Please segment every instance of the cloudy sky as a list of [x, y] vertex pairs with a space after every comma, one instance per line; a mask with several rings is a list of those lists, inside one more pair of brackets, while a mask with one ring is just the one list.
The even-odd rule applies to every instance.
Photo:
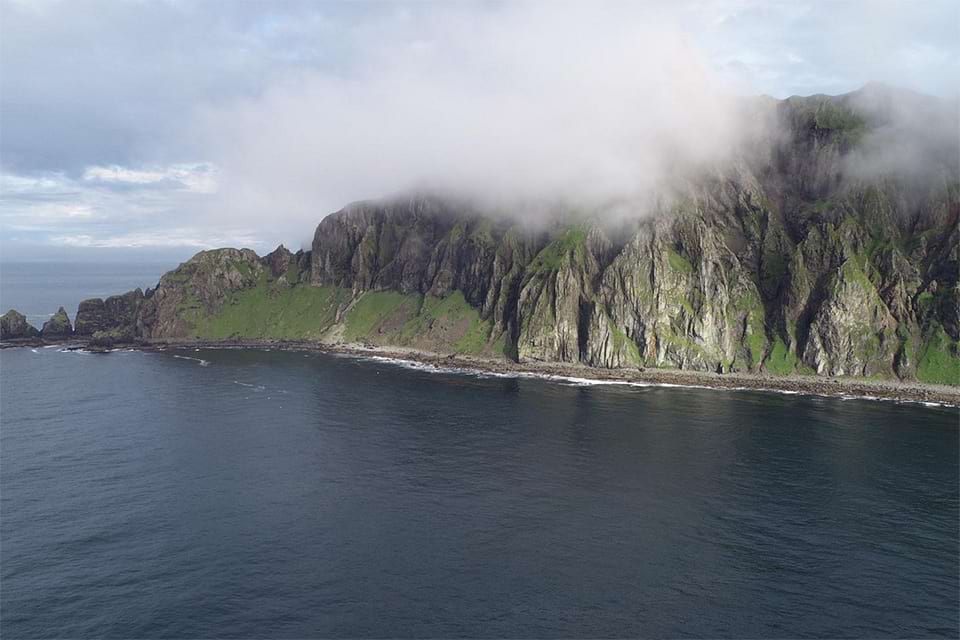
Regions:
[[317, 221], [346, 203], [428, 183], [498, 192], [548, 192], [577, 184], [596, 189], [620, 188], [657, 172], [658, 149], [667, 146], [689, 156], [709, 155], [734, 135], [723, 108], [731, 95], [845, 93], [873, 80], [954, 98], [960, 73], [960, 5], [955, 0], [826, 2], [727, 0], [689, 2], [590, 4], [481, 3], [194, 2], [0, 0], [0, 248], [3, 260], [123, 255], [184, 257], [209, 246], [247, 246], [262, 252], [282, 242], [295, 249], [307, 242]]

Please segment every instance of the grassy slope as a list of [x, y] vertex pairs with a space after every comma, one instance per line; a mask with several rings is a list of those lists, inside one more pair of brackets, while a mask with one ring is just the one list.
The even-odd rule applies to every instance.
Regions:
[[468, 354], [503, 354], [503, 343], [499, 336], [492, 336], [492, 323], [481, 319], [478, 312], [466, 302], [461, 292], [457, 291], [443, 298], [400, 293], [392, 291], [372, 291], [362, 295], [347, 313], [344, 320], [344, 338], [349, 341], [368, 340], [379, 344], [417, 347]]
[[218, 314], [200, 318], [195, 324], [196, 336], [204, 338], [222, 339], [231, 338], [316, 339], [321, 337], [334, 323], [338, 306], [349, 300], [350, 291], [328, 287], [317, 287], [302, 285], [287, 288], [271, 287], [271, 282], [263, 277], [256, 287], [235, 292]]
[[[319, 340], [331, 335], [331, 330], [339, 328], [343, 340], [350, 342], [367, 342], [395, 346], [415, 346], [459, 353], [501, 355], [505, 347], [503, 337], [492, 335], [492, 324], [480, 318], [478, 312], [468, 304], [460, 291], [443, 298], [390, 291], [364, 292], [351, 306], [352, 292], [347, 289], [307, 285], [281, 286], [265, 274], [254, 287], [234, 292], [216, 315], [196, 314], [193, 318], [195, 337], [209, 339], [264, 339]], [[339, 326], [337, 322], [338, 310], [344, 312]]]
[[960, 344], [954, 343], [942, 328], [937, 326], [929, 335], [921, 351], [916, 373], [917, 379], [923, 382], [956, 385], [960, 384]]

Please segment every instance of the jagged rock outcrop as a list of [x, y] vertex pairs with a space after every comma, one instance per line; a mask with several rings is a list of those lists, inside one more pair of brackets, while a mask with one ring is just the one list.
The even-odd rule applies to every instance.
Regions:
[[47, 338], [62, 338], [72, 336], [73, 330], [70, 319], [63, 307], [60, 307], [57, 312], [48, 320], [43, 325], [41, 332], [42, 337]]
[[220, 249], [201, 252], [174, 270], [164, 275], [156, 287], [145, 296], [135, 323], [137, 334], [147, 338], [180, 337], [189, 335], [195, 323], [199, 318], [218, 312], [231, 292], [254, 286], [266, 269], [258, 255], [250, 249]]
[[74, 330], [75, 334], [79, 336], [92, 336], [99, 332], [112, 335], [116, 340], [131, 340], [137, 333], [137, 326], [140, 308], [146, 297], [140, 288], [123, 294], [111, 296], [105, 299], [95, 298], [82, 301], [78, 308]]
[[39, 331], [28, 322], [25, 316], [14, 309], [10, 309], [0, 317], [0, 340], [26, 339], [39, 337]]
[[263, 263], [269, 268], [271, 273], [275, 278], [285, 274], [294, 260], [294, 255], [281, 244], [272, 252], [263, 257]]

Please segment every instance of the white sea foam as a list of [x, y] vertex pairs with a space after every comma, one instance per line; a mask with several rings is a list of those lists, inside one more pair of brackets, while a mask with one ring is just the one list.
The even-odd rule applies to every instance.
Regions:
[[175, 358], [193, 361], [197, 362], [199, 365], [204, 367], [209, 366], [210, 362], [206, 360], [198, 358], [195, 358], [187, 356], [177, 355], [172, 356]]
[[785, 395], [801, 395], [810, 397], [837, 398], [844, 400], [860, 400], [893, 402], [899, 404], [917, 404], [929, 407], [960, 407], [960, 405], [950, 403], [889, 398], [870, 395], [838, 395], [763, 387], [722, 387], [705, 385], [599, 379], [520, 371], [514, 372], [493, 372], [480, 369], [429, 364], [401, 358], [353, 353], [335, 353], [334, 356], [352, 359], [376, 361], [409, 369], [437, 373], [467, 375], [482, 378], [525, 378], [542, 380], [575, 386], [622, 386], [642, 388], [651, 387], [695, 389], [702, 389], [714, 391], [739, 391], [770, 392]]
[[262, 385], [258, 385], [249, 383], [241, 382], [237, 380], [232, 381], [238, 385], [248, 388], [250, 388], [257, 392], [262, 392], [266, 390], [266, 387]]

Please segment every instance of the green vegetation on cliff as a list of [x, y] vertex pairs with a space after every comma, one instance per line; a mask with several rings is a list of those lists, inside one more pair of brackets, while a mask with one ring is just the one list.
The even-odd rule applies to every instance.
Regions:
[[363, 294], [348, 310], [345, 315], [344, 322], [345, 328], [343, 334], [344, 338], [349, 341], [358, 341], [373, 337], [378, 331], [382, 333], [384, 329], [383, 325], [390, 319], [397, 320], [412, 316], [416, 311], [419, 301], [419, 296], [390, 291], [370, 291]]
[[942, 327], [938, 326], [930, 333], [922, 349], [917, 369], [917, 379], [923, 382], [956, 385], [960, 384], [960, 342], [951, 340]]
[[290, 287], [273, 287], [264, 274], [255, 287], [233, 292], [217, 314], [199, 314], [194, 323], [195, 335], [200, 338], [221, 339], [253, 338], [258, 339], [319, 339], [334, 324], [338, 306], [348, 301], [350, 292], [343, 289], [305, 285]]
[[505, 346], [501, 335], [493, 335], [491, 323], [483, 320], [458, 290], [443, 298], [390, 291], [367, 291], [355, 298], [350, 289], [327, 286], [315, 286], [305, 283], [292, 285], [288, 272], [275, 279], [265, 270], [260, 272], [255, 285], [229, 292], [218, 309], [210, 313], [197, 301], [182, 312], [190, 324], [189, 337], [218, 340], [264, 339], [362, 342], [388, 346], [401, 346], [469, 354], [503, 355]]
[[777, 337], [774, 342], [771, 352], [764, 364], [767, 370], [777, 375], [789, 375], [795, 372], [798, 364], [798, 361], [795, 355], [789, 352], [786, 345], [781, 338]]
[[635, 342], [628, 337], [608, 316], [607, 322], [613, 344], [614, 350], [619, 353], [624, 353], [628, 364], [638, 366], [643, 365], [643, 359]]
[[565, 231], [560, 237], [546, 245], [537, 255], [530, 265], [529, 271], [533, 273], [550, 272], [557, 271], [563, 264], [564, 259], [571, 254], [577, 264], [582, 263], [586, 249], [586, 232], [582, 227], [576, 226]]
[[689, 274], [693, 272], [693, 267], [691, 263], [688, 259], [681, 255], [671, 248], [667, 252], [669, 266], [674, 270], [680, 273]]
[[348, 341], [366, 341], [378, 344], [412, 347], [468, 354], [482, 354], [503, 355], [503, 343], [496, 340], [500, 336], [493, 336], [491, 323], [480, 318], [478, 311], [469, 305], [460, 290], [442, 298], [412, 294], [403, 294], [392, 291], [371, 291], [364, 294], [345, 312], [343, 338]]

